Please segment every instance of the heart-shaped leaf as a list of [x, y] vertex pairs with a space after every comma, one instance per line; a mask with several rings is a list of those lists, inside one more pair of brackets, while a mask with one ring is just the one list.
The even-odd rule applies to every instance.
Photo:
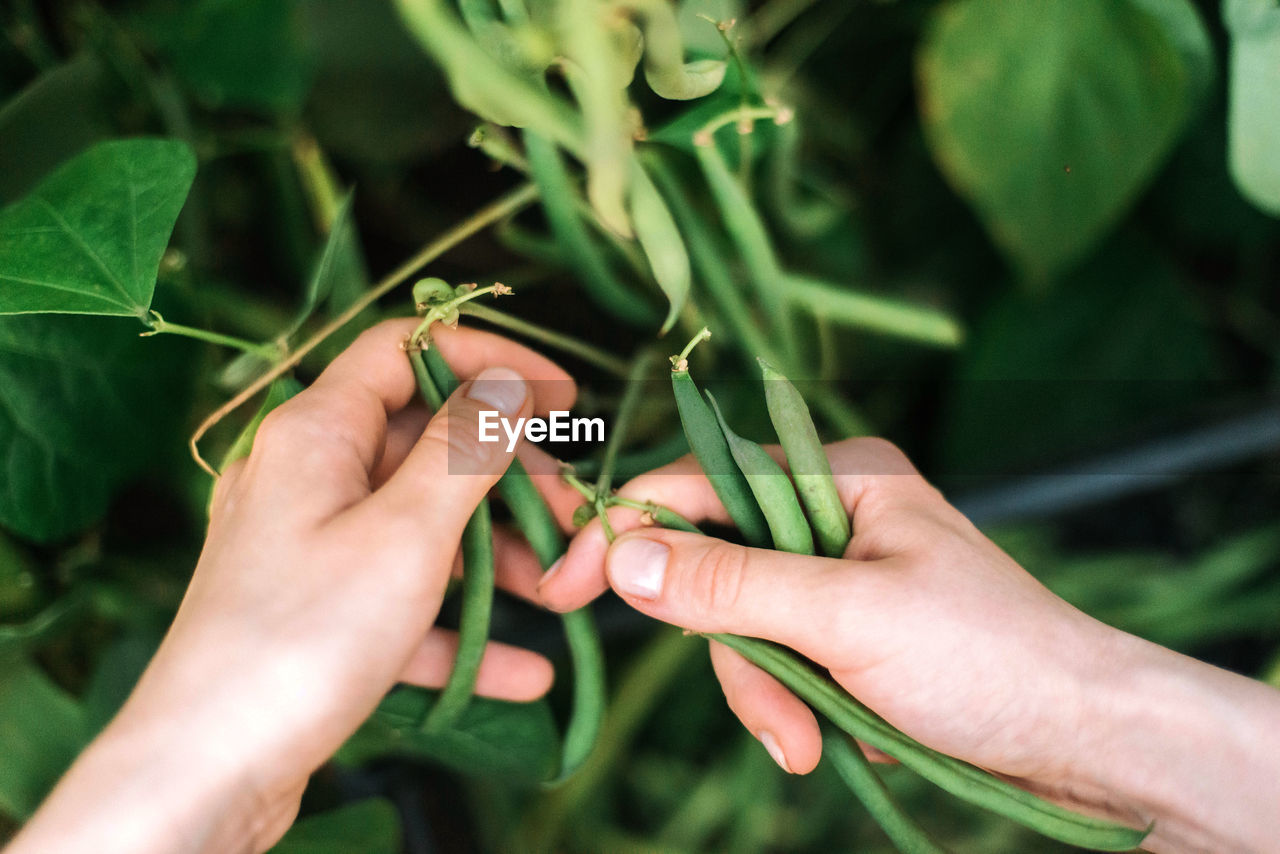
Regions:
[[195, 159], [188, 146], [178, 141], [155, 139], [130, 139], [101, 142], [61, 166], [26, 196], [0, 211], [0, 314], [50, 312], [146, 317], [155, 287], [158, 266], [195, 174]]
[[1125, 212], [1169, 152], [1204, 89], [1212, 46], [1189, 0], [958, 0], [937, 8], [918, 56], [922, 121], [933, 155], [950, 182], [974, 207], [995, 241], [1026, 276], [1043, 279], [1058, 273], [1089, 250]]
[[387, 754], [432, 759], [464, 774], [503, 777], [509, 780], [531, 783], [549, 779], [558, 762], [559, 741], [550, 709], [546, 702], [512, 703], [477, 697], [472, 699], [456, 725], [442, 732], [425, 732], [420, 725], [438, 693], [402, 686], [391, 693], [340, 750], [336, 758], [347, 763], [359, 763]]
[[45, 315], [0, 317], [0, 459], [5, 462], [0, 482], [0, 524], [27, 538], [45, 543], [76, 533], [103, 513], [114, 487], [154, 463], [159, 453], [177, 448], [159, 437], [170, 437], [184, 405], [185, 377], [192, 363], [181, 358], [183, 342], [139, 338], [130, 326], [101, 318]]

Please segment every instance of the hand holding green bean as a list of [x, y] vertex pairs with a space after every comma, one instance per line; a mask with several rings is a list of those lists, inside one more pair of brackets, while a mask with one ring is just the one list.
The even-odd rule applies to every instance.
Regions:
[[[619, 508], [609, 516], [619, 538], [609, 547], [595, 522], [579, 533], [559, 571], [540, 586], [542, 600], [555, 609], [575, 608], [610, 587], [632, 606], [654, 618], [725, 640], [712, 645], [712, 660], [731, 708], [787, 772], [805, 773], [817, 766], [823, 738], [813, 709], [858, 738], [963, 798], [991, 807], [993, 772], [1052, 801], [1135, 828], [1129, 847], [1154, 820], [1154, 831], [1141, 845], [1151, 850], [1266, 850], [1264, 821], [1278, 794], [1271, 767], [1280, 695], [1259, 683], [1201, 664], [1100, 624], [1053, 595], [978, 531], [920, 476], [902, 453], [881, 439], [854, 439], [826, 447], [840, 500], [849, 511], [854, 535], [840, 559], [746, 547], [699, 535], [642, 526], [638, 515]], [[697, 523], [729, 524], [732, 520], [694, 458], [687, 457], [626, 484], [618, 494], [662, 503]], [[1051, 814], [1031, 797], [999, 807], [1029, 823], [1100, 848], [1126, 845], [1113, 826]], [[794, 650], [829, 671], [836, 687], [787, 650]], [[1215, 848], [1209, 829], [1234, 834], [1224, 848]], [[774, 460], [784, 460], [781, 447], [769, 447]], [[1228, 700], [1205, 706], [1207, 695]]]

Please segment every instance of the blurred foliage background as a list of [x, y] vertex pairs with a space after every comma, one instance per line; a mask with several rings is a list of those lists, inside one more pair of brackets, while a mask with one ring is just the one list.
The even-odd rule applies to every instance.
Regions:
[[[486, 101], [485, 73], [526, 74], [560, 19], [538, 15], [510, 41], [476, 41], [486, 61], [461, 65], [382, 0], [124, 0], [109, 2], [3, 0], [0, 20], [0, 648], [0, 835], [16, 828], [128, 692], [176, 608], [201, 544], [209, 480], [189, 459], [185, 440], [205, 415], [287, 355], [428, 241], [522, 182], [539, 132], [570, 152], [552, 189], [543, 153], [536, 203], [451, 249], [429, 269], [450, 281], [502, 280], [517, 290], [498, 307], [523, 321], [575, 336], [624, 358], [652, 340], [672, 304], [673, 340], [710, 321], [717, 393], [748, 433], [765, 434], [758, 392], [743, 382], [761, 348], [780, 349], [830, 438], [865, 430], [892, 438], [986, 530], [1054, 590], [1101, 620], [1221, 665], [1273, 680], [1280, 623], [1279, 414], [1274, 398], [1280, 338], [1280, 8], [1271, 0], [897, 0], [686, 0], [670, 8], [687, 58], [723, 65], [724, 83], [691, 101], [659, 97], [639, 74], [620, 101], [558, 68], [545, 104], [581, 103], [587, 143], [574, 152], [575, 120], [512, 132], [500, 113], [545, 103]], [[609, 653], [613, 699], [600, 751], [569, 785], [547, 792], [528, 782], [554, 751], [554, 720], [480, 706], [469, 722], [481, 752], [365, 729], [316, 779], [282, 851], [890, 851], [888, 843], [825, 765], [808, 778], [786, 778], [725, 710], [700, 642], [665, 632], [605, 599], [596, 608]], [[83, 219], [110, 264], [131, 270], [120, 306], [33, 304], [19, 280], [67, 273], [67, 252], [21, 237], [36, 197]], [[1016, 826], [958, 806], [903, 770], [884, 775], [921, 821], [957, 851], [1053, 850]], [[693, 265], [687, 282], [659, 240], [609, 206], [609, 183], [636, 161], [654, 180]], [[683, 452], [673, 408], [661, 399], [643, 414], [623, 466], [628, 474]], [[121, 226], [84, 213], [143, 188], [174, 211], [127, 248], [111, 241]], [[545, 614], [502, 600], [494, 633], [563, 659], [557, 627]], [[410, 310], [401, 290], [371, 305], [300, 361], [304, 382], [365, 324]], [[708, 181], [707, 150], [720, 156], [767, 246], [747, 241]], [[562, 357], [583, 383], [583, 413], [611, 411], [619, 390], [606, 365]], [[149, 312], [252, 344], [243, 351], [166, 334], [140, 340]], [[231, 445], [256, 403], [225, 419], [201, 445], [213, 461]], [[102, 142], [146, 136], [177, 141], [151, 150]], [[720, 115], [728, 122], [699, 152], [696, 132]], [[642, 2], [618, 6], [648, 20]]]

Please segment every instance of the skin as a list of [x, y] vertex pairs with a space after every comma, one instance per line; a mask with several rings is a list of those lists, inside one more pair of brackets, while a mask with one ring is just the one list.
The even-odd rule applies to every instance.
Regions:
[[[206, 545], [171, 630], [123, 710], [79, 759], [7, 850], [9, 854], [263, 851], [276, 842], [295, 817], [305, 782], [399, 681], [438, 687], [448, 676], [456, 637], [433, 627], [466, 520], [511, 460], [503, 443], [477, 443], [479, 397], [516, 387], [522, 399], [502, 409], [509, 418], [571, 407], [575, 387], [559, 367], [497, 335], [440, 329], [435, 341], [464, 382], [435, 418], [412, 406], [415, 380], [399, 345], [415, 321], [384, 323], [361, 336], [313, 385], [266, 419], [249, 459], [228, 469], [216, 487]], [[609, 519], [622, 536], [610, 547], [597, 520], [576, 536], [565, 558], [544, 578], [527, 544], [500, 530], [495, 537], [499, 586], [563, 611], [586, 603], [612, 586], [630, 605], [656, 618], [698, 631], [750, 634], [786, 644], [825, 666], [846, 688], [907, 734], [1068, 805], [1140, 826], [1156, 821], [1149, 850], [1165, 852], [1246, 852], [1272, 849], [1280, 790], [1280, 692], [1105, 627], [1056, 598], [968, 523], [888, 443], [860, 438], [827, 448], [855, 534], [842, 560], [744, 548], [700, 535], [645, 528], [641, 513], [615, 507]], [[813, 713], [768, 675], [723, 647], [712, 645], [712, 659], [731, 708], [786, 770], [804, 774], [820, 760], [821, 742]], [[710, 486], [691, 458], [627, 483], [625, 497], [657, 501], [694, 520], [728, 521]], [[484, 695], [523, 701], [545, 694], [553, 677], [549, 663], [532, 652], [490, 644], [477, 686]], [[580, 497], [558, 477], [555, 460], [524, 447], [520, 457], [566, 531]], [[513, 365], [529, 383], [484, 372]]]
[[[897, 728], [930, 747], [979, 765], [1059, 803], [1137, 827], [1156, 824], [1144, 847], [1157, 852], [1258, 852], [1274, 850], [1275, 827], [1280, 816], [1280, 691], [1191, 659], [1104, 625], [1059, 599], [979, 532], [916, 472], [904, 455], [882, 439], [853, 439], [826, 447], [855, 534], [842, 558], [833, 559], [753, 549], [694, 534], [644, 527], [639, 513], [618, 508], [609, 517], [620, 537], [610, 547], [597, 520], [582, 530], [559, 566], [540, 583], [541, 598], [553, 610], [576, 608], [610, 587], [631, 606], [655, 618], [698, 632], [727, 632], [769, 639], [795, 649], [827, 669], [838, 682]], [[711, 657], [730, 707], [787, 772], [807, 773], [821, 758], [821, 737], [813, 713], [770, 676], [723, 646], [712, 644]], [[693, 521], [729, 521], [692, 458], [630, 481], [620, 492], [627, 497], [665, 504]]]
[[[479, 410], [496, 408], [467, 395], [516, 390], [515, 407], [500, 407], [509, 418], [571, 407], [574, 383], [553, 363], [509, 341], [478, 331], [440, 329], [436, 343], [464, 380], [496, 366], [516, 365], [528, 384], [507, 369], [484, 391], [486, 376], [461, 387], [431, 421], [416, 407], [414, 378], [400, 343], [416, 323], [412, 320], [382, 324], [362, 335], [311, 387], [273, 412], [263, 423], [250, 458], [229, 468], [216, 486], [207, 541], [174, 623], [136, 689], [118, 716], [80, 758], [8, 849], [13, 854], [29, 852], [262, 852], [293, 822], [307, 778], [348, 737], [397, 680], [438, 688], [450, 671], [457, 636], [432, 627], [450, 576], [463, 525], [511, 460], [503, 444], [475, 442]], [[528, 701], [545, 693], [553, 680], [550, 662], [531, 652], [491, 643], [481, 666], [478, 692], [497, 698]], [[511, 535], [497, 537], [500, 586], [530, 597], [541, 569]]]

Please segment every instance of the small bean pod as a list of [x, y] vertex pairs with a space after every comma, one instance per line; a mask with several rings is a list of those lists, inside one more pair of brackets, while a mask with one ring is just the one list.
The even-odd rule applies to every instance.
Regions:
[[708, 397], [734, 460], [743, 474], [767, 522], [775, 549], [793, 553], [812, 555], [814, 551], [814, 541], [808, 522], [797, 498], [795, 489], [784, 471], [761, 446], [734, 433], [729, 426], [713, 396], [708, 392]]
[[804, 399], [787, 378], [765, 360], [758, 359], [763, 375], [768, 411], [787, 458], [791, 473], [818, 540], [822, 554], [831, 557], [842, 557], [851, 537], [851, 527], [848, 514], [836, 488], [829, 463]]
[[682, 425], [691, 449], [724, 507], [749, 545], [766, 548], [770, 543], [768, 526], [745, 477], [736, 464], [716, 417], [692, 379], [687, 368], [687, 354], [692, 345], [709, 334], [705, 329], [674, 363], [672, 385]]

